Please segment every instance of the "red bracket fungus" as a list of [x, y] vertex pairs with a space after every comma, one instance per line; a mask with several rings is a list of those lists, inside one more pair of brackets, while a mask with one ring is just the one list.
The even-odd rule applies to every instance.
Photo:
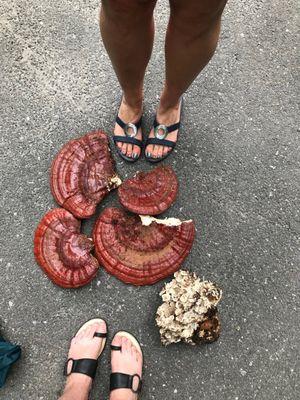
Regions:
[[56, 208], [49, 211], [41, 220], [36, 230], [34, 240], [34, 252], [36, 260], [43, 270], [53, 282], [62, 287], [67, 288], [74, 288], [82, 286], [90, 282], [95, 276], [99, 267], [98, 261], [89, 253], [93, 247], [93, 240], [80, 233], [80, 222], [71, 213], [64, 209], [60, 208]]
[[178, 192], [178, 180], [172, 168], [168, 166], [159, 166], [148, 172], [138, 172], [134, 177], [123, 182], [121, 186], [118, 189], [119, 201], [125, 208], [134, 213], [142, 215], [156, 215], [161, 213], [168, 209], [175, 200]]
[[100, 216], [95, 225], [93, 233], [96, 255], [99, 261], [109, 273], [115, 276], [124, 282], [136, 285], [145, 285], [152, 284], [168, 276], [178, 270], [180, 266], [191, 250], [195, 234], [194, 222], [190, 221], [181, 222], [180, 220], [173, 218], [163, 220], [159, 220], [149, 216], [128, 215], [125, 211], [115, 208], [107, 208]]
[[110, 190], [120, 185], [121, 181], [116, 174], [114, 169], [115, 165], [110, 152], [108, 136], [102, 131], [93, 131], [78, 139], [72, 140], [63, 146], [52, 163], [50, 182], [52, 194], [59, 205], [70, 211], [74, 215], [79, 218], [87, 218], [94, 214], [98, 204]]

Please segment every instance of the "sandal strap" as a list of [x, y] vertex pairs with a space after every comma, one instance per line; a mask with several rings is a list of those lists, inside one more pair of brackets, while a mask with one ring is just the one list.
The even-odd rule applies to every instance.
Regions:
[[[116, 122], [120, 127], [124, 129], [126, 127], [127, 123], [125, 123], [118, 115], [116, 118]], [[142, 122], [142, 117], [135, 123], [132, 124], [135, 125], [138, 130], [141, 126]]]
[[110, 347], [112, 351], [121, 351], [121, 346], [119, 346], [111, 345]]
[[103, 338], [107, 338], [107, 333], [95, 332], [94, 335], [94, 337]]
[[176, 142], [170, 141], [170, 140], [154, 138], [148, 138], [145, 145], [147, 146], [147, 145], [151, 144], [165, 146], [169, 147], [174, 148], [176, 144]]
[[[168, 133], [170, 133], [174, 131], [179, 129], [180, 125], [180, 121], [176, 123], [168, 126], [166, 126]], [[155, 128], [160, 125], [158, 122], [156, 117], [155, 117], [153, 125], [154, 127]]]
[[[65, 364], [64, 371], [64, 376], [68, 376], [73, 373], [79, 373], [84, 374], [94, 379], [96, 372], [98, 364], [98, 360], [92, 359], [80, 359], [76, 360], [72, 358], [69, 358]], [[72, 361], [72, 365], [71, 369], [69, 373], [67, 371], [69, 364], [70, 361]]]
[[[140, 393], [141, 391], [142, 385], [142, 381], [141, 377], [137, 374], [133, 375], [129, 375], [122, 373], [111, 373], [110, 378], [110, 391], [123, 388], [127, 389], [131, 389], [133, 393]], [[134, 378], [138, 378], [138, 384], [137, 389], [133, 389], [134, 382]]]
[[141, 148], [143, 144], [142, 140], [137, 139], [133, 137], [125, 136], [114, 135], [113, 138], [113, 139], [115, 143], [118, 142], [127, 143], [139, 146]]

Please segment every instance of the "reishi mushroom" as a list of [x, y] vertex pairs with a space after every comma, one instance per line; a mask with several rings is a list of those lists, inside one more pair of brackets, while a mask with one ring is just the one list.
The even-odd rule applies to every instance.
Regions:
[[168, 209], [175, 201], [178, 191], [178, 181], [174, 171], [170, 166], [159, 166], [147, 172], [139, 172], [135, 174], [133, 178], [128, 179], [119, 186], [118, 191], [119, 201], [125, 208], [134, 213], [142, 215], [157, 215]]
[[173, 218], [163, 220], [159, 220], [149, 216], [128, 215], [125, 211], [117, 208], [107, 208], [102, 213], [96, 222], [93, 232], [93, 238], [95, 246], [95, 252], [98, 259], [101, 264], [108, 272], [124, 282], [136, 285], [147, 285], [152, 284], [168, 276], [178, 270], [180, 266], [191, 250], [195, 234], [195, 229], [193, 221], [183, 221]]
[[121, 182], [115, 171], [115, 165], [110, 150], [108, 136], [102, 131], [93, 131], [77, 139], [70, 141], [64, 145], [55, 158], [51, 168], [50, 183], [52, 194], [59, 205], [68, 210], [74, 215], [79, 218], [88, 218], [94, 214], [97, 205], [111, 189], [116, 188]]
[[34, 240], [34, 254], [37, 261], [42, 269], [54, 283], [65, 288], [74, 288], [82, 286], [90, 282], [95, 276], [99, 267], [98, 261], [90, 253], [93, 247], [93, 241], [79, 232], [81, 224], [71, 213], [64, 209], [60, 208], [55, 208], [46, 213], [40, 222], [36, 230]]

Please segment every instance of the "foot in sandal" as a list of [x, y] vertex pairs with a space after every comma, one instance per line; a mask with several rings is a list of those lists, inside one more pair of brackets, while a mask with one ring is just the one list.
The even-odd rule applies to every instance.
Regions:
[[105, 321], [98, 319], [93, 319], [83, 325], [72, 339], [64, 372], [67, 377], [66, 385], [62, 396], [59, 400], [80, 399], [86, 399], [91, 388], [92, 381], [95, 375], [98, 363], [98, 359], [103, 351], [106, 342], [107, 328]]
[[141, 384], [143, 360], [142, 351], [137, 341], [133, 336], [126, 332], [118, 332], [113, 339], [111, 346], [111, 366], [112, 372], [110, 380], [110, 400], [137, 400], [141, 389]]
[[132, 105], [127, 102], [123, 96], [120, 106], [115, 125], [113, 139], [117, 149], [118, 154], [125, 160], [129, 162], [133, 162], [137, 161], [141, 154], [141, 150], [143, 145], [142, 138], [142, 130], [141, 126], [142, 120], [141, 118], [143, 109], [142, 108], [142, 99], [136, 105]]
[[145, 144], [145, 158], [149, 161], [154, 163], [159, 162], [163, 160], [170, 155], [176, 144], [178, 138], [183, 100], [182, 97], [177, 104], [173, 107], [165, 109], [159, 108], [156, 115], [153, 126], [151, 130], [148, 138]]

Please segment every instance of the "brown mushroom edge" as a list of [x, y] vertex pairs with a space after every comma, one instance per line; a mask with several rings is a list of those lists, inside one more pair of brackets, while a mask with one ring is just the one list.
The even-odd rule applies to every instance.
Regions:
[[174, 274], [174, 279], [170, 282], [166, 284], [160, 293], [163, 303], [158, 307], [156, 315], [156, 323], [159, 329], [162, 344], [166, 346], [172, 343], [177, 343], [181, 341], [192, 345], [204, 343], [211, 343], [215, 341], [220, 337], [221, 325], [218, 313], [217, 306], [221, 299], [223, 291], [210, 281], [203, 281], [198, 278], [196, 274], [184, 270], [180, 270]]
[[50, 279], [56, 284], [64, 288], [76, 288], [87, 284], [96, 276], [99, 266], [97, 259], [90, 254], [93, 247], [93, 240], [80, 233], [80, 229], [81, 223], [71, 213], [64, 209], [60, 208], [55, 208], [46, 213], [40, 222], [35, 232], [34, 243], [34, 254], [37, 262]]

